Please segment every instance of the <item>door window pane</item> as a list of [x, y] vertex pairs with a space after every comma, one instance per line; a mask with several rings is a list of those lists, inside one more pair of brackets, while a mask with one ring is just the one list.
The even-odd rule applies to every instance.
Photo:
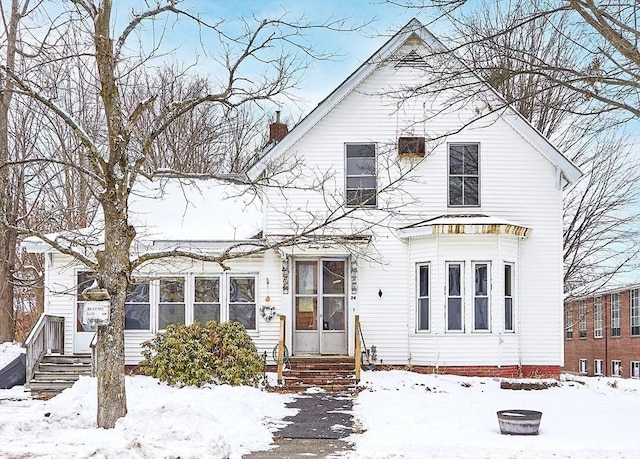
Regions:
[[323, 261], [323, 294], [345, 294], [345, 261]]
[[330, 297], [328, 298], [324, 298], [323, 303], [323, 330], [345, 330], [345, 316], [344, 297]]

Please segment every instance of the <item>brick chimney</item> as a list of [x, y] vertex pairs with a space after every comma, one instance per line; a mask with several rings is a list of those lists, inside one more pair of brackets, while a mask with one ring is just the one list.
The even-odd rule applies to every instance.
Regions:
[[277, 143], [281, 141], [285, 136], [288, 132], [288, 128], [286, 124], [280, 122], [280, 111], [276, 111], [276, 118], [275, 122], [269, 125], [269, 143]]

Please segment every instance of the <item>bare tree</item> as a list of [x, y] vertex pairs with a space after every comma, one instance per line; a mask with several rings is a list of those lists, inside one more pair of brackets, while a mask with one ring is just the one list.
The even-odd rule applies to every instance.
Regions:
[[[441, 14], [450, 20], [457, 33], [453, 49], [441, 51], [445, 56], [452, 52], [460, 64], [454, 72], [440, 70], [437, 77], [411, 90], [410, 97], [426, 90], [438, 95], [447, 87], [459, 88], [451, 100], [456, 104], [483, 97], [487, 103], [468, 124], [483, 122], [490, 113], [502, 110], [506, 103], [516, 109], [572, 159], [585, 173], [581, 181], [566, 189], [564, 247], [565, 274], [564, 283], [567, 294], [584, 294], [604, 286], [617, 275], [636, 268], [640, 251], [640, 191], [637, 185], [640, 179], [640, 169], [628, 166], [634, 163], [634, 138], [622, 128], [630, 116], [636, 116], [640, 97], [640, 75], [634, 53], [627, 52], [625, 46], [637, 40], [638, 5], [570, 1], [530, 2], [523, 1], [468, 4], [464, 0], [398, 2], [403, 6]], [[589, 11], [614, 29], [601, 37], [586, 15]], [[504, 100], [494, 97], [491, 90], [496, 90]]]
[[[78, 249], [79, 240], [57, 239], [46, 236], [46, 224], [21, 229], [25, 234], [36, 235], [62, 253], [73, 257], [95, 272], [99, 286], [110, 294], [110, 324], [99, 327], [97, 337], [98, 397], [97, 426], [111, 428], [127, 411], [124, 376], [124, 304], [133, 271], [144, 264], [169, 257], [183, 257], [223, 264], [231, 258], [264, 251], [271, 246], [263, 241], [230, 247], [221, 254], [197, 253], [179, 248], [133, 255], [131, 248], [136, 232], [129, 220], [129, 196], [140, 177], [172, 174], [173, 170], [151, 170], [147, 163], [157, 151], [158, 142], [181, 120], [187, 120], [199, 110], [212, 107], [208, 113], [233, 118], [239, 107], [280, 97], [296, 84], [308, 58], [324, 58], [309, 46], [302, 35], [306, 28], [317, 27], [344, 30], [344, 21], [331, 21], [318, 25], [288, 22], [283, 17], [243, 23], [241, 32], [226, 31], [224, 21], [211, 23], [188, 11], [180, 9], [178, 1], [158, 2], [147, 11], [135, 11], [116, 36], [112, 29], [114, 8], [111, 0], [76, 0], [62, 7], [59, 16], [49, 18], [52, 24], [69, 26], [63, 35], [54, 28], [36, 45], [41, 51], [37, 64], [20, 72], [7, 64], [0, 67], [2, 78], [15, 84], [14, 94], [37, 101], [42, 108], [44, 117], [53, 125], [61, 121], [67, 131], [61, 144], [69, 143], [68, 132], [72, 132], [75, 145], [64, 146], [66, 151], [82, 157], [63, 155], [54, 159], [45, 155], [27, 162], [37, 164], [56, 178], [69, 174], [84, 178], [104, 217], [103, 228], [94, 228], [100, 232], [100, 249], [96, 251]], [[147, 91], [146, 97], [137, 97], [132, 88], [137, 87], [138, 69], [148, 68], [160, 45], [154, 42], [150, 48], [138, 49], [131, 42], [139, 28], [162, 16], [188, 22], [213, 36], [218, 50], [216, 82], [201, 85], [185, 84], [181, 99], [168, 100], [156, 91]], [[93, 90], [96, 97], [87, 99], [89, 103], [95, 103], [95, 123], [77, 116], [80, 111], [66, 108], [61, 102], [61, 93], [68, 93], [73, 108], [87, 101], [75, 96], [80, 88]], [[63, 72], [70, 83], [66, 88], [55, 76]], [[262, 71], [249, 77], [253, 63], [259, 65]], [[215, 173], [193, 175], [230, 179]], [[86, 239], [96, 235], [78, 234]], [[167, 165], [161, 159], [155, 166]], [[17, 160], [13, 165], [25, 165]]]

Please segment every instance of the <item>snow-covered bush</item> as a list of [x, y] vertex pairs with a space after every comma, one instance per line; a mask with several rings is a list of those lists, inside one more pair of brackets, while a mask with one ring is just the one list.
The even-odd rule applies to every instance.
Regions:
[[203, 326], [196, 322], [189, 326], [174, 324], [167, 327], [166, 331], [157, 334], [153, 340], [143, 343], [141, 368], [144, 373], [173, 385], [186, 385], [201, 386], [207, 383], [258, 386], [262, 381], [264, 363], [251, 339], [242, 325], [236, 322], [222, 323], [212, 321]]

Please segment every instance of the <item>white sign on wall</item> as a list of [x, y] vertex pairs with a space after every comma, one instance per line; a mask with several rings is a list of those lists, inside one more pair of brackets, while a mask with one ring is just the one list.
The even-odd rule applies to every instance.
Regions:
[[109, 323], [109, 317], [110, 301], [87, 301], [84, 303], [83, 320], [83, 324], [100, 325], [105, 325]]

